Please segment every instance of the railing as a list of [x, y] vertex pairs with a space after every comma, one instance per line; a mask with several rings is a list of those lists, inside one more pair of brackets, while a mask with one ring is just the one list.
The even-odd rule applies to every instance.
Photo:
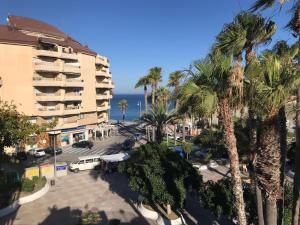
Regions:
[[60, 107], [58, 106], [54, 106], [56, 107], [42, 107], [38, 108], [38, 111], [56, 111], [60, 110]]
[[69, 78], [65, 80], [67, 81], [65, 82], [82, 82], [85, 80], [72, 78], [71, 79]]
[[62, 96], [60, 92], [56, 92], [54, 93], [36, 93], [36, 96]]
[[67, 73], [78, 73], [76, 74], [80, 73], [80, 66], [78, 65], [72, 65], [64, 64], [64, 72]]
[[77, 106], [68, 106], [63, 109], [65, 110], [73, 110], [78, 109], [81, 107]]
[[54, 78], [40, 77], [33, 77], [33, 80], [36, 81], [62, 81], [62, 78], [54, 77]]
[[54, 62], [42, 62], [38, 61], [34, 63], [35, 65], [35, 70], [40, 71], [44, 71], [59, 72], [60, 70], [60, 65]]

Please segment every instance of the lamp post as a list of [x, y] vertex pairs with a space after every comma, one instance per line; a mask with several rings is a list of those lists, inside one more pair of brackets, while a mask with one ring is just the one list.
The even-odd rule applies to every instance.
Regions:
[[56, 180], [56, 135], [61, 133], [61, 131], [52, 131], [47, 133], [53, 135], [53, 143], [54, 159], [54, 177]]
[[139, 100], [137, 105], [139, 106], [139, 117], [141, 120], [141, 106], [142, 108], [141, 100], [140, 102]]

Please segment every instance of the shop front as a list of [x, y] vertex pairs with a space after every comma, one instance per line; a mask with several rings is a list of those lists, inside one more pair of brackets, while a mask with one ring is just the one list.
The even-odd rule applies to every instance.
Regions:
[[87, 128], [86, 130], [86, 126], [79, 126], [81, 127], [66, 129], [62, 129], [61, 132], [62, 132], [60, 136], [61, 138], [61, 145], [64, 146], [71, 145], [74, 143], [85, 140], [88, 140], [89, 134]]

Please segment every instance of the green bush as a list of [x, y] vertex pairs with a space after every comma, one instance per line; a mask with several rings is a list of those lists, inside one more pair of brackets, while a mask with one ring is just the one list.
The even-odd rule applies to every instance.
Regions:
[[101, 220], [100, 216], [98, 212], [86, 211], [88, 212], [84, 212], [81, 216], [80, 223], [82, 225], [89, 225], [98, 224]]
[[34, 186], [35, 186], [34, 180], [32, 180], [28, 178], [23, 178], [22, 180], [21, 187], [21, 191], [26, 192], [32, 192], [34, 190]]

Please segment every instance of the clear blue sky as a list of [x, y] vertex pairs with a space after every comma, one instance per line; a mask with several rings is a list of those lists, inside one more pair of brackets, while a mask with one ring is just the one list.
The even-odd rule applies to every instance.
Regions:
[[[139, 77], [146, 74], [150, 67], [159, 66], [163, 68], [163, 84], [167, 81], [169, 72], [188, 67], [191, 62], [205, 56], [218, 33], [226, 22], [230, 22], [234, 16], [242, 9], [246, 10], [255, 0], [211, 0], [207, 1], [199, 0], [84, 0], [53, 0], [49, 1], [37, 0], [0, 0], [0, 24], [6, 23], [7, 14], [25, 16], [35, 18], [56, 26], [84, 44], [88, 44], [90, 48], [110, 58], [112, 75], [116, 87], [114, 93], [141, 93], [142, 89], [134, 91], [134, 85]], [[272, 19], [278, 23], [278, 31], [273, 40], [285, 39], [291, 42], [295, 39], [283, 28], [289, 18], [286, 7], [279, 14], [271, 10], [263, 15], [273, 15]]]

